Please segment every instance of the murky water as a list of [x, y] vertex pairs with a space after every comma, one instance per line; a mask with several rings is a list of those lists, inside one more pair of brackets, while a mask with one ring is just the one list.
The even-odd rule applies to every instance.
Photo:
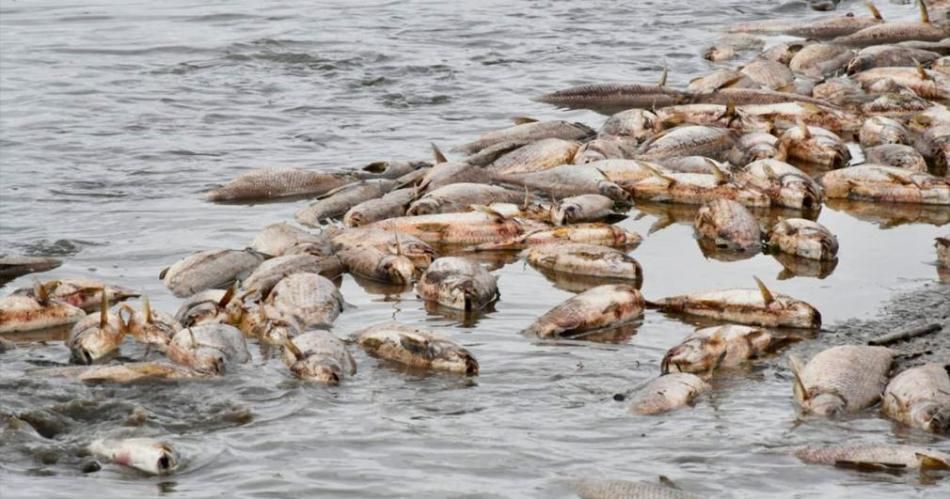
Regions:
[[[130, 2], [70, 4], [0, 0], [0, 245], [16, 252], [63, 255], [66, 263], [48, 276], [89, 276], [145, 290], [157, 307], [172, 313], [179, 304], [156, 279], [160, 268], [197, 249], [245, 246], [266, 223], [289, 219], [305, 202], [249, 206], [204, 204], [197, 194], [248, 169], [269, 166], [354, 167], [379, 159], [424, 159], [429, 143], [458, 144], [517, 115], [578, 120], [598, 127], [603, 118], [588, 112], [560, 112], [527, 99], [569, 85], [598, 80], [652, 81], [668, 65], [672, 84], [680, 85], [712, 67], [697, 55], [719, 27], [732, 21], [817, 15], [798, 3], [650, 1], [628, 2], [485, 1], [462, 4], [438, 2]], [[481, 360], [482, 374], [475, 380], [400, 371], [355, 351], [360, 372], [336, 389], [294, 382], [280, 363], [260, 357], [219, 380], [126, 386], [88, 385], [31, 377], [27, 370], [69, 359], [63, 344], [30, 345], [0, 358], [0, 411], [33, 414], [44, 436], [9, 435], [0, 444], [0, 497], [137, 497], [162, 494], [181, 497], [417, 496], [546, 497], [566, 494], [557, 481], [571, 476], [647, 480], [666, 474], [685, 489], [714, 496], [940, 496], [950, 491], [950, 480], [925, 480], [913, 475], [873, 475], [802, 464], [787, 454], [794, 445], [855, 440], [922, 443], [947, 450], [946, 440], [897, 428], [871, 411], [845, 421], [798, 420], [783, 357], [769, 359], [744, 372], [718, 378], [713, 393], [692, 407], [659, 417], [631, 417], [614, 397], [657, 375], [663, 353], [693, 330], [686, 322], [649, 312], [633, 337], [618, 344], [538, 344], [517, 333], [538, 315], [571, 295], [519, 261], [497, 271], [502, 297], [495, 310], [468, 328], [449, 318], [429, 314], [412, 293], [388, 297], [368, 293], [348, 276], [341, 285], [349, 307], [333, 328], [341, 337], [369, 323], [392, 318], [441, 330], [463, 343]], [[817, 305], [829, 325], [849, 317], [872, 318], [889, 295], [937, 278], [932, 238], [947, 231], [948, 210], [837, 204], [825, 207], [818, 220], [839, 235], [841, 261], [826, 278], [796, 277], [771, 255], [730, 262], [705, 257], [693, 238], [689, 210], [659, 206], [636, 208], [622, 225], [649, 237], [633, 253], [645, 269], [644, 293], [648, 298], [715, 287], [751, 286], [754, 274], [776, 289]], [[187, 460], [183, 470], [168, 478], [149, 478], [112, 469], [84, 476], [79, 470], [78, 447], [99, 436], [162, 436], [180, 446]], [[910, 6], [883, 5], [885, 16], [912, 15]], [[128, 343], [123, 352], [132, 358], [143, 353]], [[31, 282], [21, 277], [2, 292]], [[812, 353], [819, 342], [795, 347]]]

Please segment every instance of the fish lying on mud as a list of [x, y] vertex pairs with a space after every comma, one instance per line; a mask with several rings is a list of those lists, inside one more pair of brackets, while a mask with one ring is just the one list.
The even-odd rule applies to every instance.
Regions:
[[886, 347], [845, 345], [829, 348], [815, 355], [807, 364], [803, 364], [795, 355], [789, 355], [789, 363], [794, 376], [794, 391], [795, 399], [804, 413], [832, 417], [854, 412], [867, 408], [879, 401], [886, 387], [889, 373], [894, 356], [894, 351]]
[[356, 374], [357, 368], [355, 361], [343, 342], [328, 331], [311, 331], [288, 340], [284, 345], [283, 361], [295, 376], [304, 380], [320, 382], [329, 385], [338, 385], [345, 376], [352, 376]]
[[757, 251], [761, 246], [761, 230], [758, 222], [749, 210], [739, 203], [726, 199], [715, 199], [704, 205], [698, 210], [694, 226], [698, 236], [713, 241], [717, 247], [727, 249], [739, 251]]
[[126, 439], [98, 439], [91, 442], [87, 448], [88, 452], [98, 458], [119, 465], [135, 469], [150, 475], [166, 475], [176, 470], [178, 466], [178, 456], [172, 447], [167, 443], [148, 438], [130, 438]]
[[357, 343], [373, 356], [416, 368], [450, 372], [471, 376], [479, 374], [479, 364], [470, 352], [453, 341], [428, 330], [393, 322], [371, 326], [354, 334]]
[[357, 179], [353, 175], [344, 173], [332, 173], [286, 168], [252, 170], [241, 175], [222, 186], [207, 193], [205, 197], [208, 201], [219, 202], [244, 202], [268, 200], [289, 197], [322, 195]]
[[183, 298], [207, 289], [227, 287], [237, 279], [243, 278], [257, 267], [265, 260], [266, 256], [254, 250], [208, 250], [195, 253], [178, 261], [171, 266], [161, 271], [159, 277], [176, 297]]
[[738, 367], [753, 359], [774, 351], [792, 342], [800, 340], [801, 337], [792, 335], [778, 336], [765, 329], [754, 327], [735, 325], [724, 325], [701, 329], [691, 334], [679, 344], [668, 351], [661, 363], [661, 372], [665, 374], [673, 372], [710, 373], [717, 369]]
[[844, 468], [851, 468], [863, 471], [889, 471], [887, 472], [918, 470], [941, 470], [950, 469], [950, 454], [926, 448], [913, 446], [869, 443], [848, 443], [843, 445], [806, 447], [795, 451], [795, 456], [807, 463], [832, 465]]
[[416, 286], [417, 293], [423, 300], [437, 303], [447, 308], [474, 312], [483, 309], [498, 299], [499, 295], [496, 279], [479, 264], [461, 257], [443, 257], [435, 260], [420, 278]]
[[773, 251], [778, 251], [796, 255], [803, 258], [818, 260], [832, 260], [836, 258], [838, 250], [838, 242], [836, 236], [822, 225], [807, 219], [793, 218], [783, 220], [775, 224], [770, 231], [766, 245]]
[[613, 280], [625, 280], [639, 283], [643, 280], [642, 268], [636, 260], [620, 250], [600, 245], [565, 242], [534, 246], [525, 251], [526, 261], [534, 267], [558, 273], [597, 277]]
[[942, 434], [950, 433], [950, 366], [933, 363], [910, 368], [898, 374], [887, 385], [882, 400], [882, 412], [887, 416], [906, 425], [932, 432]]
[[710, 385], [694, 374], [680, 372], [676, 372], [660, 376], [639, 389], [628, 407], [630, 413], [642, 415], [654, 415], [670, 411], [691, 403], [700, 395], [711, 389]]
[[609, 284], [595, 287], [566, 300], [544, 314], [521, 333], [542, 338], [567, 337], [579, 337], [597, 330], [618, 326], [634, 321], [642, 316], [644, 307], [643, 297], [635, 287], [625, 284]]

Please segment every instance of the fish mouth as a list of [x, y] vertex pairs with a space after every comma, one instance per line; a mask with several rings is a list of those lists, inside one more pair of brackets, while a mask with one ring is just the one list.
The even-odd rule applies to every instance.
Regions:
[[157, 461], [157, 469], [160, 474], [164, 474], [169, 472], [174, 469], [177, 464], [174, 458], [168, 451], [162, 453], [162, 454]]

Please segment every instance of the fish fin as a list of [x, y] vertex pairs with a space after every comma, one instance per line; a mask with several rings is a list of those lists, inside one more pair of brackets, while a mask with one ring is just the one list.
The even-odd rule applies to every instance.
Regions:
[[368, 164], [362, 167], [361, 170], [371, 173], [381, 173], [386, 170], [387, 161], [376, 161]]
[[811, 139], [812, 135], [808, 127], [803, 120], [799, 119], [797, 121], [797, 125], [801, 131], [804, 139]]
[[822, 111], [820, 107], [813, 103], [809, 102], [798, 102], [799, 106], [811, 113], [818, 113]]
[[294, 358], [294, 360], [298, 360], [303, 358], [304, 356], [303, 352], [293, 343], [292, 339], [288, 337], [284, 341], [282, 345], [286, 351], [290, 353]]
[[522, 208], [522, 210], [527, 210], [527, 209], [529, 205], [529, 190], [527, 184], [525, 184], [524, 187], [525, 194], [523, 203]]
[[763, 170], [769, 178], [774, 178], [777, 176], [774, 170], [770, 165], [766, 164], [762, 165]]
[[917, 70], [918, 74], [922, 80], [934, 80], [930, 75], [928, 75], [925, 69], [921, 63], [915, 59], [913, 59]]
[[737, 110], [735, 105], [732, 99], [728, 99], [725, 108], [724, 112], [717, 118], [717, 121], [722, 119], [727, 118], [727, 124], [731, 124], [738, 116]]
[[746, 78], [745, 74], [741, 74], [741, 75], [727, 79], [719, 87], [719, 89], [723, 88], [727, 88], [731, 87]]
[[668, 68], [664, 67], [659, 81], [658, 84], [659, 87], [665, 87], [667, 82], [668, 76]]
[[150, 301], [147, 295], [144, 295], [142, 301], [143, 311], [145, 318], [146, 323], [152, 323], [153, 321], [152, 310], [150, 305]]
[[883, 17], [877, 7], [870, 1], [866, 1], [866, 5], [874, 18], [883, 21]]
[[950, 469], [950, 465], [944, 461], [919, 452], [915, 454], [920, 462], [920, 466], [921, 470], [933, 470]]
[[662, 180], [666, 181], [668, 185], [672, 185], [676, 183], [675, 179], [669, 176], [662, 173], [656, 168], [645, 163], [642, 166], [650, 172], [654, 176]]
[[49, 290], [46, 285], [38, 281], [34, 281], [34, 293], [36, 301], [41, 304], [45, 305], [49, 300]]
[[401, 243], [399, 239], [399, 233], [397, 232], [393, 232], [396, 246], [396, 255], [398, 256], [402, 256], [403, 254], [402, 252]]
[[503, 215], [487, 206], [483, 205], [470, 205], [474, 210], [485, 214], [493, 217], [496, 222], [500, 222], [506, 219]]
[[431, 146], [434, 158], [434, 163], [436, 164], [449, 162], [446, 157], [436, 144], [432, 143], [431, 142]]
[[797, 400], [801, 402], [808, 400], [808, 392], [801, 378], [801, 372], [803, 368], [802, 362], [795, 354], [789, 354], [789, 366], [794, 377], [794, 395]]
[[766, 305], [768, 305], [775, 301], [774, 295], [758, 277], [753, 276], [754, 281], [755, 280], [764, 301]]
[[716, 180], [719, 185], [729, 182], [730, 178], [713, 160], [708, 158], [704, 158], [705, 162], [706, 162], [710, 165], [712, 169], [712, 173]]
[[[123, 330], [127, 330], [132, 323], [135, 311], [130, 305], [126, 304], [122, 304], [117, 313], [121, 326]], [[122, 313], [124, 312], [128, 314], [128, 319], [123, 319]]]
[[100, 329], [105, 328], [108, 323], [108, 314], [109, 304], [107, 292], [106, 287], [102, 287], [100, 291], [100, 314], [99, 327]]
[[920, 19], [922, 24], [932, 24], [929, 16], [928, 8], [923, 0], [918, 0], [918, 5], [920, 9]]
[[652, 224], [648, 230], [648, 235], [651, 235], [672, 225], [675, 224], [675, 220], [672, 216], [664, 215], [662, 217], [658, 217], [657, 221], [653, 224]]
[[217, 307], [222, 309], [226, 307], [234, 297], [236, 293], [239, 286], [239, 282], [235, 280], [235, 283], [230, 287], [228, 289], [219, 301]]
[[659, 475], [658, 479], [659, 483], [669, 488], [677, 490], [681, 490], [679, 486], [674, 483], [671, 479], [663, 475]]
[[162, 269], [159, 274], [159, 279], [162, 280], [164, 279], [166, 275], [170, 268], [171, 267], [166, 267]]
[[534, 123], [538, 122], [539, 120], [535, 118], [524, 116], [516, 116], [511, 119], [515, 125], [520, 125]]

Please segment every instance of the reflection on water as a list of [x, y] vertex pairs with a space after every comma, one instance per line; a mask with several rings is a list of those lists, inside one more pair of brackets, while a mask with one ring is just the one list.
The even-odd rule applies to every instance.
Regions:
[[889, 229], [897, 226], [916, 223], [942, 226], [950, 223], [950, 207], [919, 204], [877, 203], [844, 199], [830, 199], [825, 202], [829, 209], [844, 212], [858, 219], [876, 224], [882, 229]]

